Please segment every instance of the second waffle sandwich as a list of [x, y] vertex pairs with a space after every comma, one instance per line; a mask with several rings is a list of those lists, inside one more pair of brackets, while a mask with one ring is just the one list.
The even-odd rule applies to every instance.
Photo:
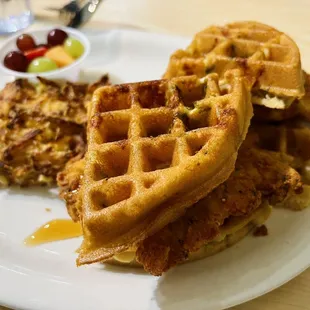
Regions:
[[[280, 120], [295, 116], [298, 112], [297, 106], [300, 98], [304, 97], [304, 73], [302, 73], [299, 49], [294, 41], [284, 33], [262, 23], [245, 21], [229, 24], [222, 27], [218, 26], [211, 26], [196, 34], [190, 45], [184, 50], [177, 50], [171, 57], [164, 77], [169, 78], [194, 74], [198, 76], [203, 76], [208, 73], [215, 72], [222, 76], [228, 69], [238, 68], [257, 79], [252, 91], [252, 100], [258, 111], [255, 115], [264, 121], [265, 115], [268, 120]], [[265, 108], [274, 109], [272, 113], [265, 112]]]

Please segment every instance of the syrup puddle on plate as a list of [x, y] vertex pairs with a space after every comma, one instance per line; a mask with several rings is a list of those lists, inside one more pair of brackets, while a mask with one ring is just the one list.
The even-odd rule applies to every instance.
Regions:
[[28, 246], [37, 246], [46, 243], [57, 241], [74, 238], [78, 237], [82, 235], [82, 229], [80, 223], [75, 223], [71, 220], [67, 219], [55, 219], [48, 222], [37, 229], [34, 233], [29, 236], [24, 240], [24, 244]]

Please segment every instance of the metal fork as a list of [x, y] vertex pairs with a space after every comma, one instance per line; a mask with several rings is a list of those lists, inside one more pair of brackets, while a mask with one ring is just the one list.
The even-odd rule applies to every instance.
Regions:
[[84, 24], [88, 21], [98, 8], [102, 1], [103, 0], [93, 0], [89, 1], [78, 0], [72, 1], [67, 4], [61, 8], [46, 7], [46, 9], [51, 11], [55, 11], [59, 13], [59, 17], [66, 25], [70, 27], [77, 28]]

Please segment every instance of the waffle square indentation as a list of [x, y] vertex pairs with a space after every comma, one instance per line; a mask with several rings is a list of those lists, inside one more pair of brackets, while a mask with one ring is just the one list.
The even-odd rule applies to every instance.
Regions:
[[97, 150], [94, 157], [94, 162], [92, 165], [92, 176], [95, 181], [97, 181], [108, 178], [120, 176], [126, 174], [128, 169], [129, 161], [129, 147], [125, 140], [122, 146], [122, 143], [116, 143], [107, 150]]
[[177, 88], [179, 95], [179, 96], [184, 106], [191, 108], [194, 108], [195, 103], [200, 100], [201, 100], [205, 97], [206, 91], [206, 86], [203, 84], [194, 84], [190, 85], [187, 83], [179, 83], [177, 84]]
[[97, 102], [96, 112], [103, 113], [101, 112], [106, 112], [129, 109], [131, 106], [131, 102], [129, 96], [129, 89], [127, 85], [115, 85], [117, 86], [109, 87], [105, 87], [100, 94], [100, 99], [98, 103]]
[[115, 112], [111, 113], [105, 113], [101, 115], [94, 117], [95, 121], [90, 123], [95, 124], [93, 127], [96, 127], [96, 133], [95, 135], [96, 143], [99, 144], [124, 140], [128, 139], [128, 135], [130, 119], [130, 116], [126, 114]]
[[198, 136], [194, 134], [191, 134], [187, 135], [186, 140], [188, 147], [188, 152], [190, 156], [194, 156], [204, 148], [204, 151], [207, 156], [207, 147], [204, 145], [206, 145], [208, 141], [212, 136], [211, 132], [209, 133], [205, 133], [201, 135]]
[[149, 84], [143, 84], [139, 85], [137, 90], [139, 94], [139, 103], [142, 108], [147, 109], [151, 109], [164, 106], [166, 105], [166, 97], [165, 99], [166, 85], [161, 81], [153, 81], [151, 85]]
[[115, 204], [125, 200], [131, 197], [132, 191], [132, 184], [128, 182], [123, 182], [116, 184], [114, 183], [106, 187], [104, 191], [102, 191], [98, 189], [93, 189], [90, 195], [91, 195], [93, 203], [93, 207], [97, 211], [98, 211], [111, 206]]
[[175, 147], [175, 140], [168, 140], [164, 141], [157, 141], [155, 144], [147, 143], [142, 146], [143, 164], [142, 169], [146, 172], [164, 169], [171, 167], [172, 163], [173, 155]]
[[141, 117], [142, 127], [142, 136], [147, 137], [156, 137], [164, 134], [168, 134], [170, 131], [172, 127], [173, 121], [173, 113], [171, 110], [167, 109], [167, 110], [161, 112], [149, 114], [146, 114]]

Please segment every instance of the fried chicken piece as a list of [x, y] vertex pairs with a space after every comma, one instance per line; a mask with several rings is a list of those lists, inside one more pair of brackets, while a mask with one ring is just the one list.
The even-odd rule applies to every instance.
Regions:
[[309, 121], [310, 121], [310, 75], [305, 73], [305, 95], [300, 101], [298, 107], [300, 116], [304, 118]]
[[74, 222], [78, 222], [80, 219], [80, 208], [81, 204], [79, 198], [79, 190], [83, 176], [83, 173], [85, 165], [85, 160], [80, 158], [75, 158], [68, 162], [64, 170], [60, 172], [57, 176], [57, 183], [60, 188], [60, 192], [59, 197], [66, 201], [66, 205], [68, 213]]
[[251, 137], [254, 148], [255, 147], [261, 148], [275, 152], [279, 158], [287, 162], [302, 175], [303, 182], [310, 185], [309, 163], [310, 165], [310, 148], [306, 146], [310, 144], [310, 128], [308, 127], [298, 119], [291, 121], [278, 124], [259, 124], [255, 123], [251, 125], [247, 140]]
[[266, 201], [272, 204], [283, 201], [287, 197], [289, 193], [299, 193], [303, 190], [299, 174], [286, 163], [279, 161], [271, 152], [243, 147], [240, 151], [238, 157], [236, 164], [236, 168], [228, 180], [218, 187], [210, 194], [206, 197], [187, 210], [184, 216], [180, 218], [152, 236], [144, 240], [138, 247], [136, 253], [136, 258], [138, 262], [142, 264], [147, 271], [154, 275], [160, 275], [172, 267], [184, 261], [188, 258], [189, 253], [199, 250], [202, 246], [216, 238], [220, 233], [220, 229], [228, 219], [235, 217], [245, 217], [249, 215]]
[[275, 205], [277, 207], [285, 208], [297, 211], [299, 211], [309, 207], [310, 197], [310, 185], [304, 184], [303, 187], [303, 192], [299, 194], [297, 193], [291, 193], [293, 194], [287, 196], [284, 200]]
[[19, 79], [6, 85], [0, 93], [0, 185], [4, 186], [15, 184], [22, 186], [37, 185], [50, 185], [55, 183], [57, 173], [62, 170], [69, 160], [77, 156], [83, 156], [86, 148], [86, 135], [85, 130], [87, 118], [87, 105], [93, 92], [97, 86], [110, 84], [106, 75], [93, 85], [83, 84], [76, 84], [68, 82], [59, 84], [39, 77], [39, 84], [33, 84], [25, 79]]

